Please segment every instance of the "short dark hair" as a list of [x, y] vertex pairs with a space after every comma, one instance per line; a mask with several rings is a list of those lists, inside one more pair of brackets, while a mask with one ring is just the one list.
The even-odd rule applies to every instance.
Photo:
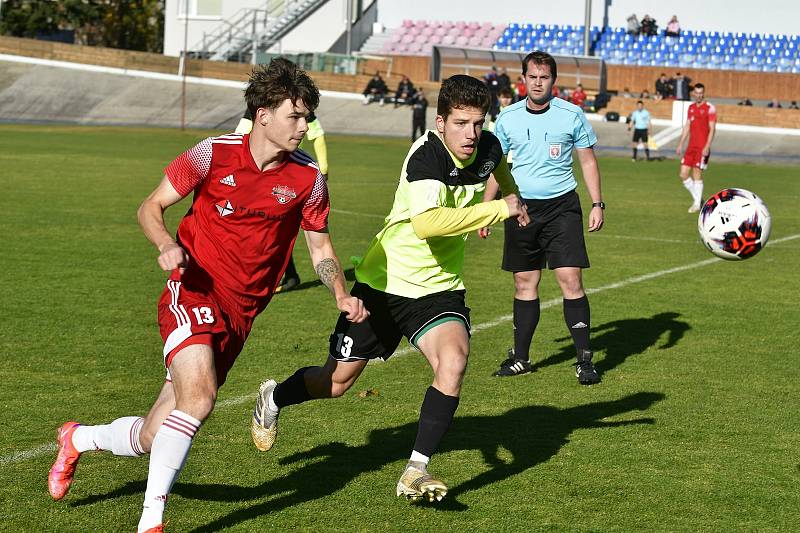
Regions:
[[499, 96], [502, 97], [506, 97], [513, 98], [514, 94], [512, 90], [508, 87], [503, 87], [499, 92]]
[[644, 105], [644, 102], [641, 100], [639, 100], [635, 103]]
[[268, 65], [259, 65], [254, 67], [245, 90], [245, 100], [251, 116], [255, 117], [257, 109], [262, 108], [273, 110], [280, 106], [284, 100], [290, 99], [294, 105], [300, 99], [311, 113], [318, 107], [320, 95], [319, 91], [311, 77], [294, 63], [284, 57], [278, 57], [271, 60]]
[[696, 83], [695, 85], [694, 83], [694, 89], [703, 89], [704, 91], [705, 87], [704, 84], [700, 83]]
[[471, 76], [458, 74], [450, 77], [443, 81], [439, 94], [437, 108], [437, 114], [446, 119], [453, 109], [474, 108], [481, 109], [484, 114], [488, 111], [490, 103], [488, 87], [481, 81]]
[[529, 61], [536, 65], [548, 65], [550, 68], [551, 74], [554, 79], [557, 78], [557, 67], [555, 59], [549, 54], [545, 52], [536, 50], [530, 53], [522, 60], [522, 73], [524, 77], [527, 72]]

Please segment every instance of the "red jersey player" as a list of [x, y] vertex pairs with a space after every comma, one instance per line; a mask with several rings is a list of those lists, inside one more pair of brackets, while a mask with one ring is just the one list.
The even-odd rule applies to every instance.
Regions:
[[[353, 322], [362, 322], [368, 315], [360, 300], [347, 294], [343, 274], [326, 228], [329, 205], [326, 183], [312, 159], [297, 149], [308, 128], [306, 118], [319, 103], [319, 92], [309, 76], [286, 59], [274, 59], [269, 66], [253, 69], [244, 97], [255, 119], [251, 135], [229, 134], [203, 140], [167, 166], [163, 180], [139, 208], [139, 220], [146, 236], [159, 250], [158, 264], [171, 274], [158, 305], [158, 316], [168, 377], [147, 417], [125, 416], [106, 425], [86, 426], [67, 421], [58, 431], [58, 455], [49, 475], [48, 486], [54, 500], [66, 496], [81, 452], [104, 449], [123, 456], [137, 456], [150, 452], [149, 474], [138, 532], [163, 532], [163, 511], [169, 492], [186, 459], [195, 433], [211, 412], [219, 389], [249, 334], [254, 318], [265, 308], [281, 278], [300, 227], [304, 229], [313, 264], [321, 280], [333, 292], [338, 308]], [[178, 226], [177, 239], [173, 239], [165, 227], [163, 212], [193, 192], [193, 204]]]
[[[704, 85], [699, 83], [694, 86], [692, 93], [695, 102], [689, 106], [687, 117], [676, 152], [680, 157], [685, 138], [689, 136], [688, 146], [681, 160], [680, 177], [684, 186], [692, 196], [693, 202], [688, 211], [690, 213], [699, 212], [703, 193], [703, 182], [702, 173], [707, 167], [710, 154], [710, 148], [714, 138], [717, 119], [715, 106], [704, 99]], [[692, 174], [691, 179], [688, 175], [691, 168]]]

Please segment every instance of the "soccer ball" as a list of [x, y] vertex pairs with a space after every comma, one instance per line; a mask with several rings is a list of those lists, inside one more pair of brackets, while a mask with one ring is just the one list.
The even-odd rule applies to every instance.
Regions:
[[766, 244], [770, 234], [771, 220], [767, 207], [758, 196], [747, 190], [735, 188], [728, 188], [720, 191], [707, 200], [700, 211], [698, 221], [698, 228], [701, 241], [712, 253], [726, 260], [740, 260], [754, 257]]

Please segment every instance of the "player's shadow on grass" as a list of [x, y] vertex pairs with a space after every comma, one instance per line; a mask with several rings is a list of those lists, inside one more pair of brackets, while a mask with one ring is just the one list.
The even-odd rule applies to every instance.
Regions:
[[[315, 279], [315, 280], [303, 282], [299, 284], [290, 290], [285, 292], [277, 293], [280, 294], [286, 294], [286, 292], [292, 292], [311, 288], [321, 286], [323, 285], [320, 279]], [[355, 277], [354, 268], [352, 267], [344, 270], [343, 272], [347, 281], [355, 281]]]
[[[446, 511], [462, 511], [468, 507], [457, 500], [457, 496], [499, 482], [549, 460], [567, 443], [572, 432], [578, 429], [615, 427], [637, 424], [654, 424], [653, 418], [636, 418], [609, 422], [604, 419], [647, 409], [665, 397], [661, 394], [643, 392], [612, 401], [592, 403], [564, 409], [547, 406], [530, 406], [517, 408], [496, 416], [457, 417], [440, 451], [477, 450], [481, 452], [487, 466], [485, 471], [463, 483], [452, 488], [445, 501], [433, 508]], [[298, 465], [295, 469], [282, 476], [252, 487], [226, 484], [178, 483], [173, 491], [186, 498], [239, 503], [267, 499], [249, 507], [237, 510], [193, 531], [199, 532], [218, 531], [302, 503], [326, 497], [341, 490], [359, 476], [380, 471], [387, 465], [406, 460], [417, 429], [417, 422], [370, 432], [366, 445], [354, 446], [333, 442], [280, 459], [282, 465]], [[363, 490], [385, 492], [389, 498], [395, 487], [382, 481], [380, 487], [370, 486]], [[399, 500], [396, 505], [407, 505]]]
[[[676, 345], [690, 327], [688, 323], [677, 319], [681, 314], [674, 312], [663, 312], [648, 318], [641, 318], [617, 320], [592, 328], [590, 344], [595, 352], [604, 352], [606, 357], [594, 359], [594, 364], [601, 376], [620, 365], [630, 356], [643, 353], [649, 348], [656, 345], [661, 337], [666, 333], [670, 335], [658, 349], [667, 349]], [[568, 345], [563, 347], [559, 352], [533, 364], [533, 370], [575, 360], [575, 351], [570, 337], [556, 338], [556, 342], [570, 341]]]

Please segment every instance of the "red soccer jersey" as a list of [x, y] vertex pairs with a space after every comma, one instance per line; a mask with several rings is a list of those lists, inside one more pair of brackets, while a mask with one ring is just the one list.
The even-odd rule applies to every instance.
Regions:
[[704, 148], [708, 139], [710, 128], [709, 123], [717, 120], [715, 107], [710, 103], [705, 101], [701, 104], [693, 103], [688, 107], [687, 118], [690, 124], [690, 137], [688, 146]]
[[249, 148], [249, 135], [229, 134], [214, 138], [207, 138], [182, 154], [166, 167], [165, 174], [179, 194], [185, 196], [194, 190], [193, 204], [178, 226], [177, 240], [190, 256], [190, 263], [180, 280], [187, 285], [207, 291], [214, 296], [232, 320], [249, 329], [255, 316], [266, 307], [288, 263], [299, 229], [319, 231], [327, 227], [329, 199], [325, 181], [311, 157], [299, 150], [287, 155], [283, 163], [274, 169], [262, 171], [257, 167]]

